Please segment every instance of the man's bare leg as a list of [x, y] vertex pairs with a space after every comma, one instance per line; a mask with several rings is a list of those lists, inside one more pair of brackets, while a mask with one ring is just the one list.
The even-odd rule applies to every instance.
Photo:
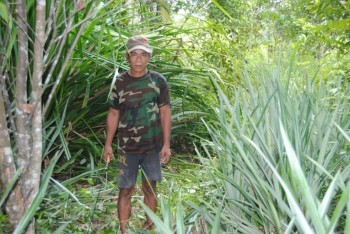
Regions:
[[134, 189], [134, 185], [133, 187], [127, 188], [120, 188], [119, 190], [119, 194], [117, 206], [118, 210], [118, 216], [120, 224], [120, 230], [122, 234], [124, 234], [126, 233], [126, 229], [131, 213], [131, 197], [133, 193]]
[[[142, 182], [142, 186], [144, 194], [144, 202], [155, 214], [157, 205], [156, 190], [156, 182], [154, 181], [143, 180]], [[151, 218], [146, 214], [146, 221], [144, 225], [144, 228], [147, 229], [153, 229], [153, 222]]]

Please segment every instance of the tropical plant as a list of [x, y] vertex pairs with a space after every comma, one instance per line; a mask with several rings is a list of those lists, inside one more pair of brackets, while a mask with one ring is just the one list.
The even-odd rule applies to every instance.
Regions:
[[[350, 218], [347, 212], [349, 208], [350, 189], [349, 180], [349, 129], [350, 123], [348, 118], [350, 103], [345, 94], [350, 91], [342, 89], [342, 82], [316, 83], [315, 76], [311, 78], [294, 66], [295, 61], [291, 60], [288, 67], [280, 63], [276, 66], [267, 64], [245, 74], [246, 86], [232, 90], [235, 98], [228, 98], [226, 94], [220, 87], [220, 83], [213, 77], [213, 82], [218, 91], [219, 106], [215, 108], [217, 121], [206, 124], [212, 140], [202, 145], [208, 154], [201, 154], [201, 161], [206, 167], [216, 185], [212, 186], [211, 201], [202, 201], [207, 204], [206, 221], [214, 226], [215, 216], [220, 213], [220, 224], [221, 232], [258, 233], [348, 233]], [[336, 98], [332, 92], [335, 88], [337, 92]], [[203, 209], [195, 207], [199, 212]]]
[[[34, 231], [32, 219], [43, 198], [43, 194], [49, 181], [45, 179], [39, 191], [41, 163], [51, 172], [55, 163], [61, 155], [59, 166], [53, 174], [61, 177], [69, 174], [71, 180], [60, 182], [52, 182], [74, 199], [75, 195], [64, 185], [73, 181], [77, 182], [86, 175], [94, 175], [99, 169], [99, 163], [102, 146], [105, 112], [107, 108], [108, 90], [116, 73], [127, 69], [123, 51], [118, 53], [124, 46], [124, 40], [135, 33], [144, 33], [156, 29], [150, 39], [156, 41], [164, 38], [157, 30], [165, 22], [152, 20], [153, 16], [168, 20], [164, 10], [160, 16], [153, 8], [154, 4], [141, 4], [137, 1], [111, 1], [106, 3], [93, 1], [89, 1], [84, 4], [80, 1], [50, 1], [36, 9], [36, 4], [44, 3], [31, 1], [26, 4], [25, 0], [18, 4], [22, 15], [15, 20], [15, 6], [6, 1], [1, 6], [1, 26], [8, 30], [1, 32], [2, 52], [1, 75], [7, 79], [1, 79], [2, 94], [5, 104], [1, 103], [1, 133], [11, 138], [1, 137], [1, 173], [8, 172], [6, 162], [10, 163], [11, 173], [2, 181], [3, 187], [8, 189], [2, 194], [1, 205], [8, 207], [17, 205], [7, 197], [15, 196], [13, 192], [28, 180], [32, 180], [37, 187], [24, 189], [26, 193], [32, 191], [31, 196], [19, 213], [13, 212], [7, 207], [7, 214], [12, 225], [17, 226], [16, 233], [26, 229], [28, 233]], [[31, 114], [39, 115], [36, 129], [26, 124], [27, 133], [39, 129], [37, 138], [41, 148], [35, 151], [25, 150], [27, 145], [14, 141], [16, 135], [22, 135], [16, 131], [15, 119], [21, 119], [11, 111], [17, 106], [25, 110], [23, 121], [32, 121]], [[191, 126], [191, 116], [201, 114], [196, 111], [187, 112], [181, 99], [174, 98], [174, 108], [180, 111], [175, 116], [179, 123], [185, 127]], [[154, 65], [165, 74], [171, 74], [176, 81], [181, 75], [182, 69], [176, 66], [155, 60]], [[15, 163], [20, 156], [15, 152], [21, 148], [27, 153], [23, 160], [30, 169], [27, 175], [21, 174], [20, 166]], [[168, 48], [160, 53], [163, 58], [167, 56], [176, 58], [176, 46], [169, 46], [172, 40], [162, 40], [168, 44]], [[36, 67], [36, 63], [40, 65], [34, 74], [37, 79], [35, 84], [24, 85], [31, 79], [30, 67]], [[41, 100], [35, 101], [26, 91], [34, 90], [35, 85], [40, 85], [36, 95]], [[188, 82], [176, 82], [177, 89], [188, 90]], [[146, 29], [137, 29], [133, 26], [142, 20]], [[26, 97], [22, 104], [16, 102], [16, 95]], [[43, 38], [34, 33], [34, 28], [47, 31], [41, 31]], [[40, 23], [29, 20], [41, 15]], [[35, 9], [48, 12], [47, 16], [37, 13]], [[23, 35], [19, 37], [19, 47], [15, 42], [17, 38], [10, 35]], [[13, 87], [21, 87], [15, 96]], [[36, 162], [28, 165], [29, 156]], [[165, 9], [166, 5], [160, 1], [160, 8]], [[36, 39], [42, 40], [34, 47]], [[126, 15], [126, 12], [134, 12], [134, 15]], [[19, 48], [24, 48], [22, 57]], [[14, 135], [8, 135], [8, 131], [13, 131]], [[38, 156], [31, 156], [31, 152], [35, 152]], [[204, 101], [196, 104], [204, 106]], [[48, 27], [39, 27], [50, 23]], [[33, 61], [33, 55], [39, 55]], [[29, 133], [28, 142], [32, 142]], [[29, 221], [32, 226], [26, 228]], [[13, 27], [21, 23], [21, 27]], [[42, 130], [40, 125], [44, 119]], [[33, 198], [39, 199], [32, 203]], [[189, 70], [189, 74], [196, 73]], [[42, 112], [37, 109], [43, 107]], [[35, 196], [37, 191], [40, 196]], [[37, 80], [42, 77], [42, 81]]]
[[[76, 44], [84, 29], [88, 19], [96, 15], [99, 9], [95, 7], [96, 2], [91, 1], [86, 5], [80, 0], [75, 1], [17, 1], [15, 5], [11, 0], [0, 3], [1, 19], [0, 23], [2, 28], [0, 36], [1, 49], [0, 53], [1, 61], [0, 73], [1, 77], [0, 114], [0, 160], [2, 185], [8, 189], [2, 199], [15, 233], [25, 232], [35, 233], [33, 217], [38, 206], [43, 198], [54, 164], [62, 153], [60, 149], [51, 152], [50, 148], [43, 149], [43, 142], [50, 139], [43, 139], [43, 120], [47, 110], [50, 106], [55, 92], [62, 79]], [[52, 153], [51, 161], [40, 185], [42, 159], [44, 150]], [[53, 146], [47, 142], [46, 146]], [[47, 137], [54, 132], [52, 130]]]

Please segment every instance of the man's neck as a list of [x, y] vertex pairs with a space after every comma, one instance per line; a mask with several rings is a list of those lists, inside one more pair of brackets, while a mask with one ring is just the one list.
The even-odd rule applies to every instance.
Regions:
[[129, 70], [128, 73], [130, 76], [134, 77], [138, 78], [136, 77], [141, 77], [145, 75], [146, 73], [147, 75], [148, 70], [146, 69], [145, 71], [141, 72], [136, 72], [132, 70]]

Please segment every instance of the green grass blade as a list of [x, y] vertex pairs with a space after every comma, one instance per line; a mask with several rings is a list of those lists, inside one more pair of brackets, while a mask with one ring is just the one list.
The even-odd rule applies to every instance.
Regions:
[[[327, 233], [333, 233], [339, 219], [344, 213], [343, 212], [344, 208], [349, 209], [350, 193], [350, 184], [348, 184], [341, 195], [341, 196], [336, 206], [332, 215], [328, 230], [327, 229]], [[350, 218], [349, 217], [348, 212], [346, 219], [346, 225], [345, 229], [348, 228], [349, 230], [348, 223]], [[347, 233], [349, 232], [345, 232], [343, 233]]]
[[17, 170], [15, 174], [8, 185], [7, 185], [5, 190], [2, 195], [0, 202], [0, 206], [1, 208], [3, 204], [7, 197], [10, 193], [14, 185], [17, 181], [21, 174], [21, 170]]
[[142, 207], [150, 218], [152, 219], [156, 227], [159, 229], [160, 233], [169, 234], [173, 234], [173, 232], [168, 226], [166, 222], [162, 222], [160, 218], [146, 205], [142, 202], [140, 200], [139, 204], [140, 203]]
[[303, 171], [300, 165], [300, 163], [290, 142], [287, 135], [282, 123], [280, 121], [279, 126], [280, 124], [281, 133], [285, 147], [286, 147], [286, 151], [293, 175], [305, 200], [305, 204], [307, 208], [308, 212], [310, 212], [311, 216], [311, 220], [312, 220], [317, 233], [322, 234], [326, 231], [323, 225], [321, 216], [320, 215], [315, 202], [316, 197], [313, 196], [306, 179]]
[[345, 226], [344, 233], [350, 233], [350, 199], [349, 197], [347, 204], [346, 217]]
[[217, 213], [216, 213], [212, 228], [211, 233], [214, 234], [220, 234], [221, 232], [220, 227], [221, 215], [223, 208], [224, 202], [224, 198], [222, 204], [221, 202], [221, 207], [217, 209]]
[[314, 233], [314, 232], [305, 216], [302, 211], [301, 207], [299, 205], [297, 200], [295, 199], [292, 191], [288, 186], [274, 166], [269, 160], [263, 153], [255, 143], [248, 138], [246, 136], [246, 141], [250, 143], [257, 151], [258, 154], [262, 157], [263, 157], [266, 162], [269, 166], [270, 168], [278, 179], [279, 182], [283, 188], [288, 200], [291, 209], [294, 214], [291, 218], [296, 220], [299, 224], [298, 226], [300, 230], [301, 230], [305, 233]]
[[176, 232], [179, 233], [185, 233], [184, 218], [183, 205], [182, 207], [181, 200], [182, 202], [181, 196], [181, 192], [180, 195], [177, 197], [179, 198], [177, 207], [176, 212]]

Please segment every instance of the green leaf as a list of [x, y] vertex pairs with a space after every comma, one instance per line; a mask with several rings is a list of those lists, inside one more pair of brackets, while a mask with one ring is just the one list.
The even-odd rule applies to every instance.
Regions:
[[6, 3], [0, 2], [0, 16], [9, 26], [11, 30], [12, 23], [11, 20], [12, 22], [11, 18], [12, 19], [5, 4]]
[[350, 18], [346, 18], [348, 19], [344, 19], [336, 21], [328, 21], [327, 24], [323, 25], [319, 25], [320, 28], [327, 31], [334, 32], [344, 32], [349, 30], [350, 28]]
[[232, 19], [231, 15], [228, 13], [229, 12], [225, 10], [218, 2], [219, 1], [213, 0], [212, 1], [216, 6], [216, 7], [222, 11], [229, 19]]
[[157, 227], [159, 229], [160, 233], [169, 234], [173, 234], [173, 231], [166, 225], [166, 221], [164, 224], [161, 220], [147, 205], [140, 201], [141, 202], [139, 202], [145, 211], [148, 216], [152, 219], [154, 223]]
[[5, 191], [4, 191], [0, 201], [0, 206], [1, 208], [3, 204], [7, 197], [11, 191], [14, 185], [17, 181], [19, 177], [21, 174], [21, 170], [17, 170], [15, 174], [8, 185], [6, 187]]

